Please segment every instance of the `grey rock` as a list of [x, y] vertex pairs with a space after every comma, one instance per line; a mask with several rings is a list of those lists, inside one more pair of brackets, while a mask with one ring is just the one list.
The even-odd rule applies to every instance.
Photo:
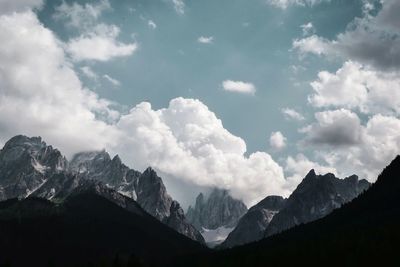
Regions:
[[51, 176], [56, 173], [63, 172], [67, 167], [68, 162], [61, 154], [58, 150], [46, 145], [46, 143], [42, 141], [40, 137], [30, 137], [19, 135], [12, 138], [8, 141], [0, 152], [0, 200], [19, 197], [26, 197], [36, 190]]
[[355, 175], [342, 179], [336, 178], [333, 174], [329, 173], [324, 175], [316, 175], [314, 170], [311, 170], [290, 196], [285, 205], [279, 213], [275, 215], [265, 231], [265, 236], [270, 236], [288, 229], [300, 224], [307, 223], [316, 220], [325, 216], [345, 203], [350, 201], [356, 197], [370, 186], [369, 182], [365, 180], [360, 180]]
[[187, 214], [188, 221], [192, 223], [198, 230], [202, 230], [202, 228], [211, 229], [216, 229], [220, 227], [224, 227], [231, 228], [235, 226], [239, 220], [247, 211], [246, 205], [240, 200], [235, 199], [230, 196], [227, 190], [214, 189], [206, 200], [201, 192], [196, 199], [195, 208], [189, 207]]
[[269, 224], [275, 215], [283, 208], [286, 201], [287, 200], [280, 196], [268, 196], [257, 204], [250, 208], [246, 214], [240, 219], [237, 225], [234, 230], [230, 233], [226, 239], [220, 246], [222, 248], [227, 248], [235, 246], [241, 245], [259, 240], [264, 237], [264, 233]]

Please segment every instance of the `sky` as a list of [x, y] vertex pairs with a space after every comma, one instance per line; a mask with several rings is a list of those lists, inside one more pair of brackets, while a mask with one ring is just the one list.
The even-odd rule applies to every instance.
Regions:
[[268, 195], [289, 195], [312, 167], [319, 173], [331, 172], [342, 178], [354, 174], [373, 182], [381, 171], [400, 151], [400, 0], [205, 0], [201, 1], [187, 0], [63, 0], [0, 0], [0, 145], [16, 134], [42, 137], [48, 143], [58, 148], [69, 158], [76, 152], [105, 149], [113, 155], [119, 154], [126, 165], [141, 171], [151, 165], [163, 178], [169, 192], [186, 208], [199, 192], [215, 187], [226, 189], [250, 206]]

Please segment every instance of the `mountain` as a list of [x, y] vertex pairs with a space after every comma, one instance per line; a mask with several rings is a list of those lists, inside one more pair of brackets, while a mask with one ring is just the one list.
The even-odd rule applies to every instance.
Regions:
[[237, 225], [233, 231], [229, 233], [228, 237], [225, 240], [219, 247], [222, 248], [226, 248], [240, 245], [248, 243], [262, 239], [264, 237], [264, 233], [269, 224], [273, 218], [284, 206], [286, 201], [287, 200], [280, 196], [268, 196], [255, 205], [249, 209], [245, 215], [240, 219]]
[[182, 215], [172, 214], [173, 218], [169, 219], [171, 207], [176, 214], [180, 210], [172, 206], [173, 200], [168, 194], [162, 180], [153, 169], [149, 168], [143, 173], [131, 169], [122, 163], [118, 155], [111, 159], [107, 151], [85, 152], [76, 154], [69, 163], [59, 151], [49, 146], [38, 137], [28, 137], [19, 135], [9, 140], [0, 152], [0, 200], [15, 198], [24, 198], [30, 196], [34, 196], [57, 201], [62, 201], [79, 188], [96, 185], [106, 192], [105, 188], [115, 196], [119, 193], [136, 200], [141, 207], [160, 221], [172, 222], [167, 225], [179, 232], [201, 243], [205, 242], [201, 235], [185, 218], [182, 210]]
[[398, 249], [400, 241], [400, 185], [400, 156], [397, 156], [383, 171], [379, 176], [376, 182], [354, 199], [322, 218], [312, 222], [296, 226], [286, 231], [252, 243], [216, 252], [204, 252], [181, 259], [174, 263], [174, 266], [191, 266], [195, 267], [206, 266], [212, 267], [217, 266], [248, 266], [259, 267], [268, 265], [291, 266], [295, 265], [302, 266], [398, 266], [400, 262], [398, 255]]
[[284, 231], [297, 225], [310, 222], [323, 217], [332, 212], [333, 210], [350, 201], [356, 197], [370, 186], [369, 182], [365, 180], [361, 180], [355, 175], [342, 179], [336, 178], [333, 174], [329, 173], [324, 175], [316, 175], [315, 171], [311, 170], [289, 197], [284, 206], [279, 213], [274, 216], [265, 231], [265, 235], [268, 236]]
[[[149, 215], [133, 200], [106, 187], [91, 186], [87, 187], [80, 187], [59, 204], [40, 198], [30, 197], [22, 200], [14, 199], [0, 202], [0, 265], [4, 264], [8, 266], [126, 266], [121, 264], [128, 263], [132, 266], [165, 266], [169, 261], [186, 255], [205, 250], [202, 245], [178, 233]], [[112, 198], [119, 196], [118, 204], [101, 195], [116, 194]], [[130, 206], [128, 210], [121, 207], [124, 200]]]
[[202, 231], [203, 235], [207, 237], [205, 242], [209, 243], [212, 242], [214, 245], [223, 241], [229, 233], [234, 228], [241, 217], [246, 213], [247, 209], [246, 205], [242, 201], [232, 198], [229, 194], [227, 190], [214, 189], [206, 200], [201, 192], [197, 197], [194, 208], [190, 206], [188, 209], [187, 216], [188, 221], [194, 225], [198, 230]]
[[58, 150], [46, 145], [39, 137], [28, 138], [27, 136], [18, 135], [9, 140], [0, 151], [0, 200], [18, 197], [24, 197], [28, 196], [43, 184], [50, 175], [61, 172], [66, 168], [68, 163]]

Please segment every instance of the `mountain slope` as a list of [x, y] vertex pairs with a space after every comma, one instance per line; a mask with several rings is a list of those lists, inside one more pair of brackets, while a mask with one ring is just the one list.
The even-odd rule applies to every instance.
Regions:
[[114, 260], [117, 255], [121, 261], [127, 261], [132, 255], [143, 263], [161, 266], [175, 258], [206, 249], [198, 243], [174, 231], [143, 211], [139, 206], [135, 206], [136, 212], [129, 212], [90, 189], [82, 190], [72, 193], [62, 204], [56, 204], [43, 199], [29, 198], [22, 200], [11, 199], [0, 203], [0, 264], [7, 262], [12, 266], [48, 266], [50, 262], [56, 266], [88, 266], [88, 264], [108, 264]]
[[[271, 265], [290, 266], [297, 265], [326, 266], [371, 266], [375, 265], [398, 266], [400, 262], [398, 255], [398, 245], [400, 241], [400, 193], [400, 156], [397, 156], [389, 166], [385, 168], [378, 178], [377, 182], [366, 191], [350, 202], [323, 218], [313, 222], [297, 226], [287, 231], [253, 243], [227, 250], [209, 253], [201, 253], [195, 257], [191, 257], [190, 262], [197, 262], [193, 266], [262, 266]], [[185, 260], [175, 263], [175, 266], [185, 266], [189, 261]]]
[[[168, 226], [183, 234], [202, 243], [205, 242], [201, 235], [186, 219], [179, 205], [173, 207], [174, 214], [170, 215], [173, 199], [168, 194], [162, 180], [153, 169], [149, 168], [143, 173], [131, 169], [122, 163], [118, 155], [111, 159], [109, 154], [105, 151], [84, 152], [76, 154], [69, 163], [58, 150], [49, 146], [39, 137], [28, 137], [20, 135], [11, 138], [0, 152], [0, 200], [33, 196], [59, 201], [64, 199], [81, 187], [96, 186], [109, 195], [111, 201], [120, 198], [117, 192], [136, 200], [142, 208], [159, 220], [169, 222]], [[167, 220], [169, 216], [174, 217]]]
[[264, 199], [249, 209], [247, 213], [240, 219], [237, 225], [234, 230], [230, 233], [226, 239], [220, 246], [222, 248], [226, 248], [244, 244], [259, 240], [264, 237], [264, 233], [267, 227], [273, 218], [284, 206], [286, 199], [279, 196], [269, 196]]
[[371, 185], [365, 180], [360, 180], [354, 175], [344, 179], [336, 178], [333, 174], [329, 173], [324, 175], [316, 175], [315, 171], [311, 170], [289, 197], [281, 211], [273, 217], [266, 230], [265, 234], [268, 236], [278, 233], [303, 223], [307, 223], [323, 217], [342, 205], [352, 200]]
[[187, 213], [187, 219], [199, 230], [203, 232], [204, 236], [208, 237], [206, 242], [213, 246], [223, 241], [227, 236], [221, 236], [221, 233], [229, 234], [229, 233], [236, 225], [239, 220], [246, 212], [247, 208], [242, 201], [232, 198], [227, 190], [221, 190], [215, 188], [208, 197], [206, 200], [201, 192], [198, 196], [194, 207], [189, 206]]

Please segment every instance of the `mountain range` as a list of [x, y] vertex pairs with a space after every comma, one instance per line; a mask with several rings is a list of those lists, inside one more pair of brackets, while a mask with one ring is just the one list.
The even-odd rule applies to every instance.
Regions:
[[[332, 262], [356, 265], [366, 259], [376, 260], [379, 255], [384, 255], [391, 259], [395, 254], [394, 248], [400, 239], [398, 227], [400, 221], [398, 204], [400, 185], [400, 157], [396, 158], [382, 173], [374, 185], [354, 175], [340, 180], [332, 174], [317, 175], [312, 169], [288, 198], [277, 196], [268, 196], [248, 210], [243, 202], [232, 197], [227, 190], [214, 189], [208, 194], [199, 193], [194, 207], [189, 207], [186, 215], [178, 202], [168, 194], [161, 177], [150, 166], [142, 173], [124, 165], [118, 155], [112, 158], [105, 150], [78, 153], [69, 161], [56, 149], [48, 145], [39, 137], [28, 137], [20, 135], [10, 139], [0, 152], [0, 260], [0, 266], [136, 266], [263, 266], [267, 264], [305, 264], [310, 258], [322, 265], [330, 256], [337, 255]], [[205, 243], [212, 247], [217, 246], [217, 250], [210, 250], [205, 247]]]

